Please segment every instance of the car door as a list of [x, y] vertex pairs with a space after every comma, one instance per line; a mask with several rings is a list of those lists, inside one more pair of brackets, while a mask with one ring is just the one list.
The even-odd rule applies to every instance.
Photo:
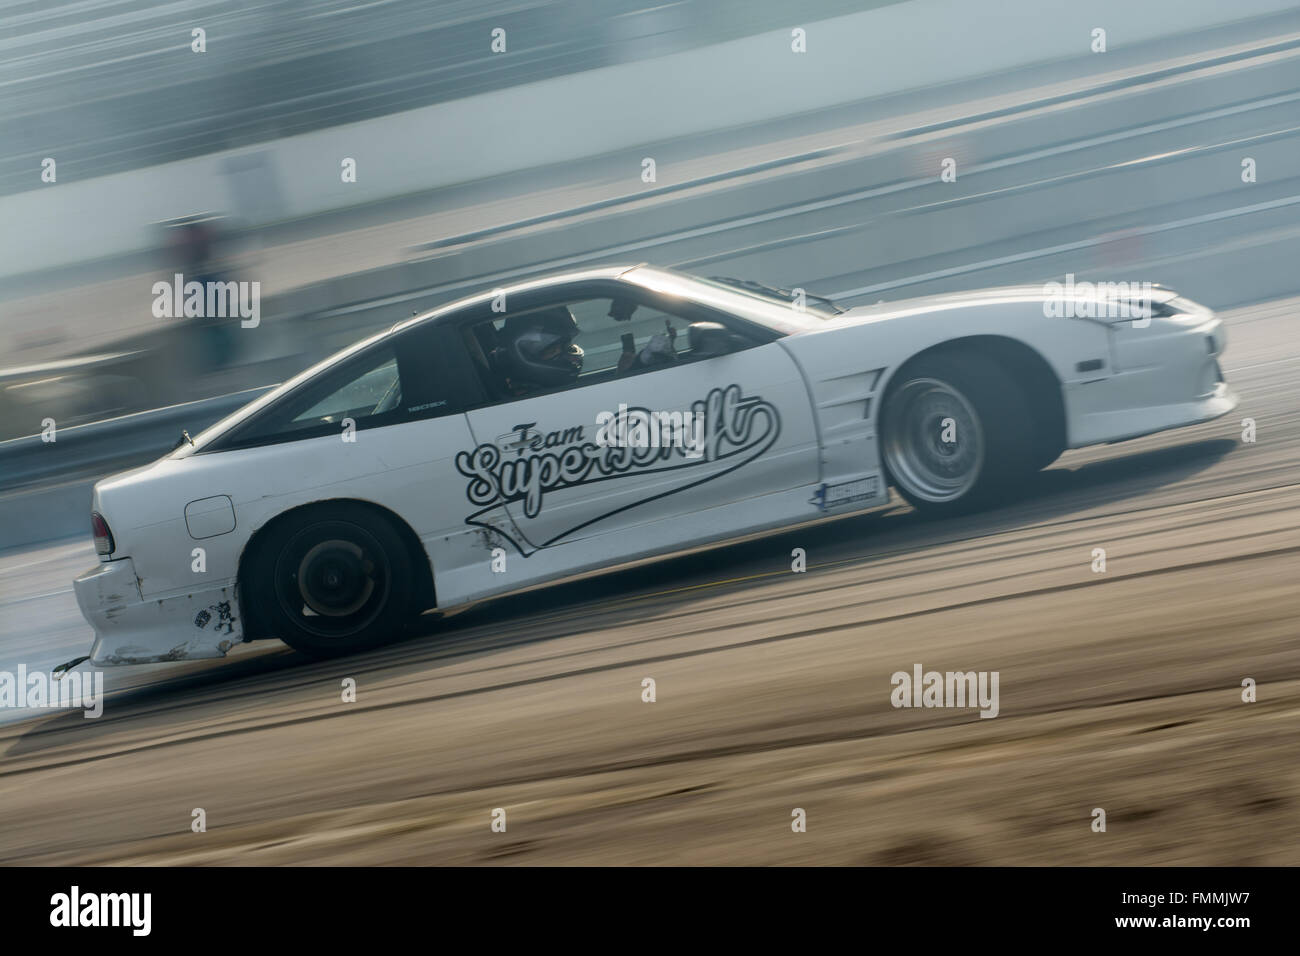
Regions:
[[[817, 477], [817, 447], [809, 397], [798, 370], [771, 330], [757, 330], [736, 320], [618, 283], [589, 283], [511, 305], [511, 314], [568, 304], [582, 329], [575, 341], [585, 349], [584, 369], [576, 384], [519, 395], [501, 394], [466, 413], [475, 447], [456, 457], [471, 508], [466, 521], [501, 533], [524, 556], [605, 535], [635, 534], [647, 524], [678, 522], [672, 542], [684, 545], [698, 537], [691, 515], [725, 504], [809, 484]], [[694, 356], [681, 342], [692, 322], [717, 321], [734, 334], [735, 351], [708, 357]], [[671, 327], [677, 332], [680, 360], [618, 370], [627, 335], [639, 357], [654, 336]], [[622, 324], [603, 313], [612, 302], [629, 299], [636, 302], [637, 316]], [[741, 518], [734, 531], [743, 532], [748, 522]], [[764, 516], [754, 512], [751, 524], [761, 524]]]

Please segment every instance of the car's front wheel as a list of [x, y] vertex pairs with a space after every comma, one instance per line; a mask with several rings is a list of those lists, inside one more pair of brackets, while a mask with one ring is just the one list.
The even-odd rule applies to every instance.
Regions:
[[407, 547], [389, 522], [362, 505], [343, 503], [292, 513], [271, 529], [259, 548], [245, 580], [258, 615], [269, 631], [297, 650], [317, 658], [354, 653], [391, 642], [402, 636], [414, 617], [414, 575]]
[[924, 358], [901, 370], [886, 394], [880, 422], [881, 455], [894, 487], [918, 510], [939, 514], [964, 512], [987, 504], [1013, 491], [1032, 470], [1033, 429], [1024, 394], [999, 365], [981, 355], [961, 356], [940, 353]]

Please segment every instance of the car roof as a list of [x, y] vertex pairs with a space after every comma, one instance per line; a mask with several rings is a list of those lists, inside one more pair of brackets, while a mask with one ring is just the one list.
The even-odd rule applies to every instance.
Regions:
[[488, 302], [498, 295], [503, 293], [507, 296], [579, 282], [598, 280], [617, 280], [638, 269], [644, 267], [647, 263], [626, 263], [615, 265], [601, 266], [561, 273], [553, 273], [505, 285], [499, 285], [486, 292], [481, 292], [446, 303], [410, 318], [399, 321], [385, 334], [392, 334], [421, 324], [436, 322], [445, 317], [464, 308]]

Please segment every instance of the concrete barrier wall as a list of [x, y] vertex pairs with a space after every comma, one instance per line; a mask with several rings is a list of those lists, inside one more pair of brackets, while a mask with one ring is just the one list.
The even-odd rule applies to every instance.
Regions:
[[[199, 211], [224, 210], [257, 225], [617, 150], [1062, 58], [1091, 55], [1093, 28], [1104, 28], [1111, 51], [1164, 36], [1294, 8], [1297, 0], [1093, 0], [1088, 4], [1034, 0], [909, 0], [903, 3], [815, 23], [791, 23], [807, 33], [807, 53], [792, 53], [790, 31], [768, 33], [697, 50], [565, 76], [224, 153], [83, 181], [39, 184], [39, 157], [33, 159], [33, 190], [0, 199], [0, 277], [146, 248], [158, 240], [148, 224]], [[357, 183], [342, 183], [339, 164], [347, 156], [357, 161]], [[628, 175], [639, 175], [641, 155], [631, 155]]]

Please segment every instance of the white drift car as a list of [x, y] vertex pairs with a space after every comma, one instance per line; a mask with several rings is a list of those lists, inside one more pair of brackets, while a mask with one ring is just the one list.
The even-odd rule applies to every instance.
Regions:
[[1163, 290], [1114, 319], [1116, 300], [1077, 286], [1053, 304], [1041, 288], [992, 289], [842, 310], [823, 300], [734, 280], [704, 279], [642, 266], [587, 270], [519, 284], [439, 308], [340, 352], [208, 429], [153, 464], [97, 483], [92, 518], [100, 564], [74, 581], [78, 602], [97, 635], [89, 657], [98, 665], [220, 657], [237, 642], [274, 636], [311, 655], [348, 653], [393, 640], [424, 608], [446, 608], [580, 572], [887, 503], [891, 485], [919, 510], [956, 511], [989, 502], [1069, 448], [1115, 441], [1216, 418], [1237, 404], [1216, 361], [1226, 345], [1222, 324], [1209, 310]]

